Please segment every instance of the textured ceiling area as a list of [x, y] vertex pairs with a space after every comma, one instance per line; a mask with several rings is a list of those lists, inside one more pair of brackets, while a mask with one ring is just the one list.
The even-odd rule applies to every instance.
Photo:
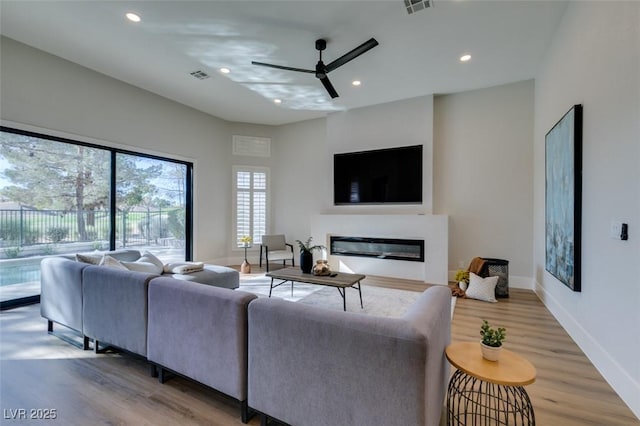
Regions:
[[[3, 35], [130, 84], [226, 120], [273, 125], [295, 122], [323, 116], [329, 113], [419, 96], [460, 92], [534, 78], [566, 7], [564, 1], [537, 1], [435, 0], [429, 8], [408, 15], [403, 0], [379, 1], [14, 1], [1, 0], [0, 5], [0, 30]], [[379, 42], [378, 46], [331, 72], [328, 76], [340, 96], [333, 100], [314, 75], [251, 65], [252, 60], [299, 68], [313, 69], [319, 57], [314, 42], [322, 37], [328, 43], [322, 59], [328, 63], [373, 37]], [[127, 12], [136, 12], [142, 20], [134, 24], [124, 17]], [[191, 75], [196, 70], [209, 76], [202, 80]], [[464, 54], [471, 54], [471, 60], [463, 63], [458, 59]], [[363, 83], [359, 86], [350, 84], [356, 79]], [[231, 71], [227, 74], [219, 72], [224, 67]]]

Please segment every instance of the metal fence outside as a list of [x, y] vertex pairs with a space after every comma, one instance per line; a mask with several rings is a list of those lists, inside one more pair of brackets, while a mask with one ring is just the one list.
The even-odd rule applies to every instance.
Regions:
[[[0, 210], [0, 245], [7, 257], [18, 257], [21, 248], [39, 245], [53, 245], [78, 242], [95, 242], [102, 247], [105, 241], [109, 241], [110, 229], [109, 211], [99, 210], [38, 210], [22, 208], [10, 210]], [[178, 208], [166, 208], [168, 209], [123, 211], [116, 212], [116, 242], [122, 247], [153, 244], [166, 245], [167, 240], [182, 240], [184, 236], [184, 209]]]

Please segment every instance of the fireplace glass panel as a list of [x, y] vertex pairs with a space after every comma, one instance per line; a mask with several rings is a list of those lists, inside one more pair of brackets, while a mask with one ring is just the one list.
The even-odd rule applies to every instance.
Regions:
[[391, 259], [424, 262], [424, 240], [418, 240], [355, 237], [333, 236], [329, 238], [331, 242], [330, 249], [332, 255], [348, 256], [373, 257], [384, 259]]

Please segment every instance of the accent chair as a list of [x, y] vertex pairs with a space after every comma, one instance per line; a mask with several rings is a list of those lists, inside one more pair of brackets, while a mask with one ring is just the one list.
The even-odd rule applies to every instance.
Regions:
[[262, 267], [262, 260], [264, 254], [266, 265], [266, 271], [269, 272], [269, 261], [282, 261], [286, 267], [286, 261], [291, 261], [292, 266], [295, 266], [293, 246], [290, 244], [286, 243], [285, 236], [284, 234], [275, 234], [273, 235], [262, 235], [262, 242], [260, 246], [260, 257], [259, 266]]

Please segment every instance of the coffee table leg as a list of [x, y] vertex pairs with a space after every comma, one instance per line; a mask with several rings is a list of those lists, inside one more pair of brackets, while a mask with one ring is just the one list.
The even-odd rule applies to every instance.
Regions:
[[344, 288], [336, 287], [336, 288], [340, 294], [343, 299], [343, 310], [346, 311], [346, 289]]
[[270, 298], [272, 293], [273, 285], [274, 278], [272, 276], [270, 286], [269, 298]]
[[361, 309], [363, 309], [363, 304], [361, 290], [361, 283], [362, 282], [358, 281], [358, 288], [360, 300], [361, 305]]

